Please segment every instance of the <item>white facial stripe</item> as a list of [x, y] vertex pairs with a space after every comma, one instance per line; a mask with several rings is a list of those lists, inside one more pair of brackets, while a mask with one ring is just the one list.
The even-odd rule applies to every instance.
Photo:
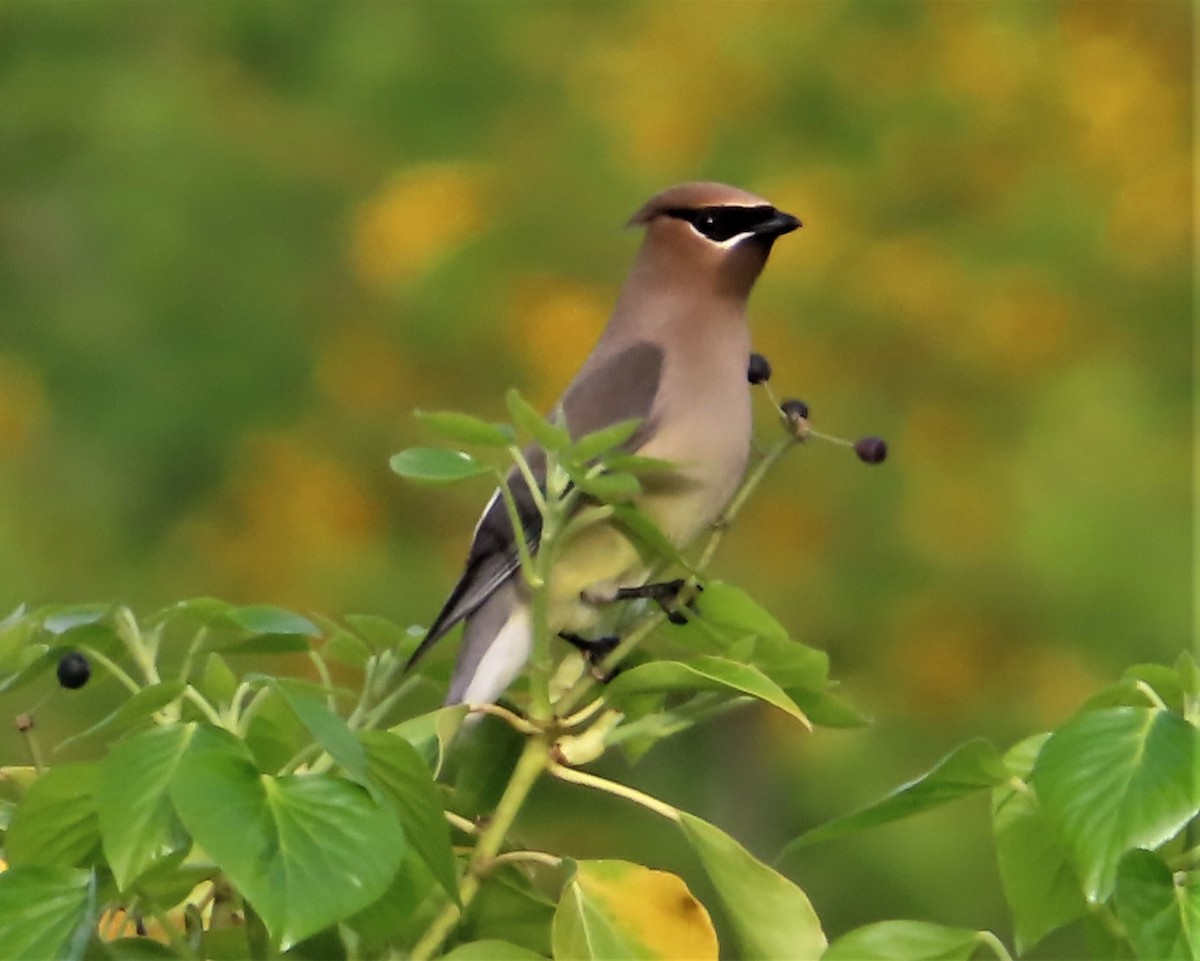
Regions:
[[702, 233], [695, 225], [689, 223], [689, 227], [700, 237], [706, 242], [724, 249], [729, 249], [748, 238], [754, 236], [754, 231], [746, 231], [733, 236], [723, 241], [716, 241]]

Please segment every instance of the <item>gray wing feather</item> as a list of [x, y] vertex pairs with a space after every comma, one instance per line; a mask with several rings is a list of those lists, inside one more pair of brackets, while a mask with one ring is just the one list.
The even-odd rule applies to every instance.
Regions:
[[[639, 342], [602, 358], [590, 358], [560, 401], [568, 430], [574, 439], [624, 420], [641, 419], [643, 423], [622, 448], [634, 452], [652, 437], [656, 426], [652, 412], [661, 377], [664, 356], [661, 346], [647, 342]], [[463, 573], [406, 666], [411, 667], [434, 643], [462, 619], [469, 616], [517, 572], [519, 562], [514, 531], [505, 505], [497, 490], [478, 522]], [[540, 539], [542, 519], [522, 475], [514, 468], [508, 476], [508, 485], [516, 503], [519, 521], [530, 549], [535, 550]], [[536, 445], [523, 451], [539, 488], [545, 490], [545, 455]]]

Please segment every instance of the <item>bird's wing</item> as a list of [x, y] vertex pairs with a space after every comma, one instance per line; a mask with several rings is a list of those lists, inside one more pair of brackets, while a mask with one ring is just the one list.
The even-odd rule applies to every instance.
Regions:
[[[576, 438], [625, 420], [640, 419], [643, 423], [622, 448], [635, 452], [653, 435], [655, 427], [652, 409], [661, 379], [664, 352], [659, 345], [640, 341], [597, 362], [588, 362], [562, 398], [562, 407], [569, 433]], [[511, 577], [520, 565], [513, 528], [503, 500], [498, 489], [486, 506], [476, 526], [464, 571], [406, 667], [410, 667], [443, 635], [477, 608]], [[540, 539], [542, 518], [523, 476], [514, 467], [507, 479], [529, 550], [535, 550]], [[545, 454], [536, 445], [523, 451], [539, 489], [545, 490]]]

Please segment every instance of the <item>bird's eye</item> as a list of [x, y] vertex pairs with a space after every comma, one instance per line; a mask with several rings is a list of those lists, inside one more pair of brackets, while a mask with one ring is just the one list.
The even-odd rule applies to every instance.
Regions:
[[771, 206], [758, 205], [754, 206], [721, 205], [696, 208], [682, 208], [665, 211], [667, 215], [687, 222], [700, 234], [712, 241], [721, 244], [743, 234], [753, 234], [761, 224], [777, 213]]

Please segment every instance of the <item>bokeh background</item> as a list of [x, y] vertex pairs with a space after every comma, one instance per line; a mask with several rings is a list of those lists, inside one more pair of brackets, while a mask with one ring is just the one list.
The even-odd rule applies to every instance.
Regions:
[[[888, 464], [868, 469], [839, 448], [811, 445], [786, 460], [724, 545], [717, 572], [749, 588], [804, 641], [829, 651], [847, 695], [877, 721], [866, 730], [805, 735], [754, 710], [651, 753], [628, 777], [725, 826], [764, 856], [804, 828], [876, 797], [977, 733], [1003, 746], [1056, 722], [1130, 662], [1170, 659], [1193, 642], [1192, 6], [1185, 2], [191, 3], [42, 2], [0, 6], [0, 606], [118, 598], [143, 611], [201, 593], [324, 613], [375, 612], [405, 624], [428, 622], [456, 574], [485, 488], [414, 489], [387, 472], [391, 452], [429, 439], [408, 412], [448, 406], [499, 419], [508, 385], [548, 405], [595, 339], [639, 239], [620, 224], [648, 195], [679, 179], [724, 179], [765, 195], [806, 224], [779, 244], [751, 305], [756, 344], [774, 362], [776, 390], [809, 401], [817, 427], [851, 436], [878, 432], [893, 444]], [[868, 920], [905, 916], [1007, 931], [981, 799], [811, 852], [789, 865], [834, 934]], [[574, 795], [577, 817], [547, 802], [542, 832], [571, 853], [647, 854], [622, 836], [640, 815]], [[649, 854], [697, 880], [685, 854], [663, 839]], [[1045, 944], [1041, 956], [1072, 956], [1069, 935]], [[16, 760], [21, 748], [6, 730], [0, 756]], [[6, 715], [28, 706], [24, 695], [0, 699]]]

